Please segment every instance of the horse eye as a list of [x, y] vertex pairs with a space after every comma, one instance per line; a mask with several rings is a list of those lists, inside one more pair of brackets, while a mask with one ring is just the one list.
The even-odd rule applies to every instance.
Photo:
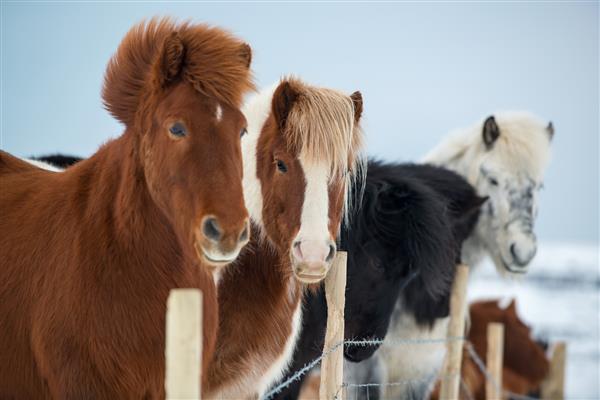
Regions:
[[489, 177], [491, 178], [488, 178], [489, 183], [494, 186], [498, 186], [498, 181], [496, 179]]
[[287, 167], [285, 163], [281, 160], [276, 160], [277, 169], [281, 172], [284, 173], [288, 172], [287, 171]]
[[186, 136], [187, 133], [185, 127], [182, 123], [178, 122], [172, 125], [169, 129], [170, 134], [176, 137], [182, 137]]
[[240, 132], [240, 138], [246, 135], [247, 133], [247, 128], [242, 128], [242, 130]]

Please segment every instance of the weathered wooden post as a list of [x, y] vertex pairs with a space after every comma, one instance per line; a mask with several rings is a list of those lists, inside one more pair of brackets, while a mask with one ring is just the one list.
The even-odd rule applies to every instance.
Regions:
[[166, 363], [165, 389], [167, 399], [200, 399], [201, 393], [202, 335], [202, 292], [197, 289], [173, 289], [167, 301], [166, 328], [166, 345], [165, 349]]
[[[344, 340], [344, 319], [346, 274], [347, 252], [339, 251], [329, 272], [325, 280], [325, 286], [327, 305], [328, 309], [327, 316], [327, 328], [323, 351], [326, 352]], [[340, 345], [333, 351], [323, 358], [321, 366], [321, 379], [319, 393], [320, 399], [332, 400], [337, 395], [337, 399], [343, 399], [343, 394], [341, 389], [343, 382], [343, 345]]]
[[550, 369], [548, 375], [541, 385], [541, 398], [545, 400], [564, 400], [564, 394], [565, 369], [566, 359], [566, 342], [557, 342], [553, 347], [552, 356], [550, 362]]
[[463, 341], [457, 338], [464, 337], [465, 331], [466, 295], [466, 290], [469, 270], [466, 265], [458, 265], [453, 285], [450, 302], [450, 318], [447, 337], [449, 340], [447, 344], [447, 352], [444, 370], [442, 377], [440, 392], [440, 399], [445, 400], [454, 400], [458, 399], [462, 357]]
[[489, 323], [487, 327], [487, 346], [486, 367], [492, 379], [486, 379], [486, 400], [502, 400], [502, 373], [503, 365], [504, 343], [504, 325], [501, 323]]

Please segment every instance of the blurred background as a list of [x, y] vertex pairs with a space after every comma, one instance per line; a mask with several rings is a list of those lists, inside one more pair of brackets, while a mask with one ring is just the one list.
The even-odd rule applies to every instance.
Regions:
[[600, 398], [599, 359], [600, 280], [598, 267], [599, 191], [599, 2], [389, 3], [303, 3], [109, 2], [21, 2], [1, 1], [0, 148], [21, 157], [59, 152], [90, 156], [100, 144], [122, 133], [122, 127], [103, 110], [100, 97], [104, 68], [125, 33], [136, 22], [159, 14], [224, 26], [246, 40], [253, 48], [253, 67], [259, 86], [267, 85], [290, 73], [316, 84], [363, 93], [365, 104], [363, 123], [368, 139], [369, 154], [388, 160], [409, 161], [419, 159], [451, 129], [466, 127], [498, 110], [529, 110], [553, 122], [557, 132], [552, 144], [554, 156], [546, 177], [536, 229], [540, 240], [540, 249], [529, 276], [520, 282], [502, 281], [486, 265], [476, 279], [470, 297], [517, 296], [522, 317], [533, 325], [535, 331], [552, 339], [568, 339], [567, 392], [572, 399]]

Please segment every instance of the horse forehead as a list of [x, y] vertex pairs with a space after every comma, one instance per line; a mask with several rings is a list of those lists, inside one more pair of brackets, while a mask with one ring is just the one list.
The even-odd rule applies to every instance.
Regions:
[[203, 111], [207, 113], [216, 106], [217, 101], [195, 90], [191, 85], [181, 82], [175, 86], [165, 94], [159, 105], [159, 110], [162, 109], [168, 112], [178, 112], [186, 114], [186, 117], [193, 118], [198, 118], [198, 113]]
[[511, 189], [525, 189], [536, 186], [542, 180], [527, 171], [520, 169], [509, 163], [504, 164], [493, 162], [481, 163], [480, 172], [482, 176], [494, 175], [499, 178], [503, 177], [506, 181], [506, 186]]
[[298, 154], [297, 158], [302, 169], [305, 175], [307, 180], [312, 179], [322, 182], [329, 182], [329, 175], [330, 166], [325, 161], [317, 160], [312, 159], [303, 154]]
[[517, 194], [522, 194], [526, 193], [530, 195], [538, 183], [531, 177], [527, 174], [519, 173], [508, 177], [506, 184], [508, 191]]

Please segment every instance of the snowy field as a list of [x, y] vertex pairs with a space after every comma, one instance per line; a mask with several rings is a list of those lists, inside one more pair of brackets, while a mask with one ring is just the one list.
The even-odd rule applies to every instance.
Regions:
[[518, 311], [523, 320], [533, 327], [534, 335], [554, 341], [561, 340], [567, 341], [566, 392], [568, 399], [600, 399], [600, 288], [599, 249], [597, 245], [575, 245], [546, 243], [541, 245], [527, 276], [518, 280], [500, 279], [490, 262], [484, 264], [474, 274], [469, 290], [470, 301], [478, 299], [513, 297], [517, 299]]

